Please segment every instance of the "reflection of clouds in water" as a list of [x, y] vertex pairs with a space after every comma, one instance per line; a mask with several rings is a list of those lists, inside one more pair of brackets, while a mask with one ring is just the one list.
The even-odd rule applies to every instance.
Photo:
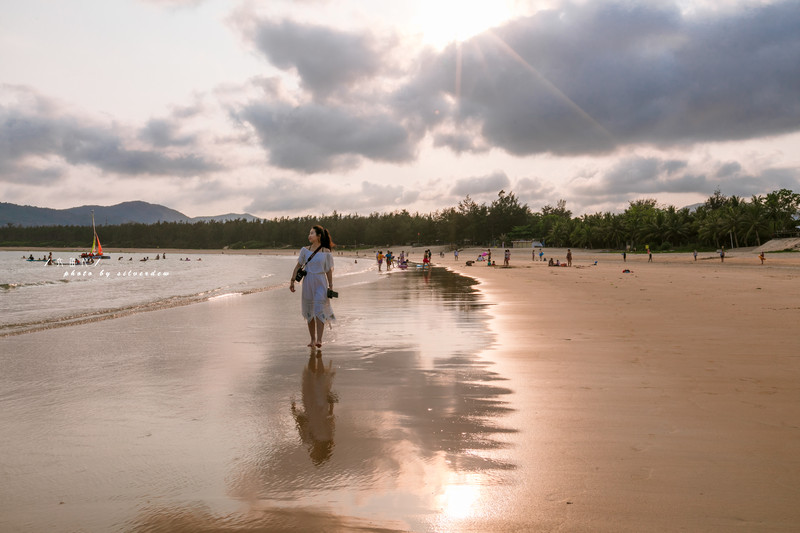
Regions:
[[334, 434], [335, 418], [333, 414], [334, 404], [338, 399], [331, 389], [335, 373], [332, 369], [332, 359], [326, 368], [319, 353], [317, 358], [312, 354], [302, 373], [302, 410], [298, 409], [293, 399], [291, 407], [292, 413], [302, 441], [307, 447], [311, 458], [315, 465], [319, 465], [330, 459], [334, 445], [333, 438]]

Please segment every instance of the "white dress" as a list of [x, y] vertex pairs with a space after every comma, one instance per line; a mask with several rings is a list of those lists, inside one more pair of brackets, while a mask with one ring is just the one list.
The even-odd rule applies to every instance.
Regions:
[[314, 253], [305, 247], [300, 250], [298, 263], [305, 266], [307, 274], [303, 279], [302, 284], [301, 311], [308, 322], [316, 318], [324, 323], [335, 319], [330, 300], [327, 296], [328, 285], [326, 273], [334, 268], [333, 257], [330, 252], [317, 252], [310, 261], [307, 260]]

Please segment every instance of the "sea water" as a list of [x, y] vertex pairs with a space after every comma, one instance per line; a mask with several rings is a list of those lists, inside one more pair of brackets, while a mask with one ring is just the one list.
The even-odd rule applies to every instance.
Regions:
[[[470, 280], [440, 268], [378, 271], [371, 260], [336, 259], [336, 323], [325, 331], [322, 352], [307, 349], [308, 333], [300, 313], [299, 295], [285, 289], [293, 257], [225, 256], [184, 263], [170, 257], [157, 263], [170, 282], [187, 288], [157, 295], [211, 294], [197, 303], [0, 338], [0, 527], [0, 531], [309, 531], [332, 530], [462, 531], [474, 516], [490, 516], [498, 505], [492, 490], [510, 484], [515, 467], [507, 438], [515, 432], [506, 419], [513, 403], [506, 379], [481, 352], [495, 341], [487, 325], [488, 305]], [[53, 283], [55, 290], [74, 287], [141, 286], [164, 281], [164, 277], [111, 277]], [[245, 288], [274, 285], [285, 287], [235, 296]], [[3, 298], [29, 289], [4, 289]], [[192, 272], [207, 283], [184, 281]], [[261, 278], [274, 260], [273, 278]], [[212, 271], [201, 276], [200, 262]], [[370, 266], [351, 276], [346, 271]]]
[[[225, 298], [286, 286], [297, 259], [296, 255], [249, 255], [225, 253], [191, 253], [187, 255], [169, 254], [156, 261], [156, 253], [112, 253], [109, 259], [101, 259], [91, 264], [82, 264], [76, 252], [55, 252], [52, 263], [25, 260], [31, 252], [0, 252], [0, 336], [126, 315], [132, 313], [189, 304], [214, 298]], [[374, 267], [375, 262], [335, 256], [337, 277], [356, 275]], [[39, 259], [47, 255], [36, 251], [32, 257]]]

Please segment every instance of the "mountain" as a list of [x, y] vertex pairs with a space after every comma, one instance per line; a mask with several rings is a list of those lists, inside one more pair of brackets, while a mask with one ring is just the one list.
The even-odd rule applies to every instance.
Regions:
[[194, 217], [190, 220], [193, 222], [206, 222], [210, 221], [223, 222], [233, 220], [243, 219], [249, 222], [262, 220], [260, 218], [246, 213], [244, 214], [229, 213], [229, 214], [220, 215], [214, 216], [206, 216]]
[[127, 223], [153, 224], [159, 222], [181, 222], [190, 223], [213, 220], [222, 221], [239, 219], [252, 220], [260, 220], [250, 214], [230, 214], [207, 217], [190, 218], [180, 212], [164, 206], [140, 201], [132, 201], [109, 206], [88, 205], [66, 209], [54, 209], [20, 205], [0, 202], [0, 225], [38, 226], [65, 225], [91, 226], [91, 212], [94, 211], [95, 222], [99, 225], [117, 225]]
[[688, 209], [690, 213], [694, 213], [698, 208], [704, 205], [704, 203], [695, 203], [697, 204], [693, 204], [686, 206], [685, 206], [681, 209]]

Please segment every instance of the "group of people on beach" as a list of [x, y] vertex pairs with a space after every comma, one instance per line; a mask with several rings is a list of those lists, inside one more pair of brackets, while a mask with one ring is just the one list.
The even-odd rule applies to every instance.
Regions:
[[395, 257], [391, 251], [387, 251], [384, 255], [381, 249], [376, 252], [376, 262], [377, 262], [379, 271], [382, 271], [382, 267], [385, 260], [386, 264], [386, 270], [390, 270], [394, 265], [404, 270], [407, 266], [407, 260], [405, 251], [402, 251], [395, 262]]

